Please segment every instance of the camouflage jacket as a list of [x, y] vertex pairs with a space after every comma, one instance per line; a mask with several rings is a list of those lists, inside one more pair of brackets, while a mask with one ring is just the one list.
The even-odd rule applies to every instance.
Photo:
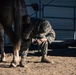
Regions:
[[40, 39], [41, 38], [45, 38], [43, 37], [47, 38], [48, 42], [50, 43], [54, 41], [55, 39], [55, 32], [52, 28], [51, 23], [50, 25], [49, 21], [40, 19], [36, 19], [32, 18], [31, 20], [31, 24], [26, 26], [24, 29], [24, 31], [22, 35], [23, 39], [35, 38]]

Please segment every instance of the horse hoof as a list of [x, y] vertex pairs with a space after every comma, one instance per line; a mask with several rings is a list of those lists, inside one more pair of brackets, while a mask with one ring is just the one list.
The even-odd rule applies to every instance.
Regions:
[[6, 62], [6, 59], [4, 58], [3, 57], [0, 61], [1, 62]]
[[17, 65], [13, 63], [10, 63], [12, 64], [8, 67], [14, 68], [18, 66]]
[[6, 59], [4, 58], [1, 60], [4, 62], [6, 62]]

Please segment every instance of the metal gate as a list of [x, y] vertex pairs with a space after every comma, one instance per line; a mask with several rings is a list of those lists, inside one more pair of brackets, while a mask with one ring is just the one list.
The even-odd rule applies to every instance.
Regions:
[[75, 39], [75, 29], [76, 31], [75, 27], [76, 29], [75, 20], [75, 6], [68, 6], [54, 5], [47, 5], [43, 4], [42, 7], [42, 18], [48, 19], [52, 25], [54, 29], [56, 32], [56, 39], [59, 40], [64, 40], [71, 39]]

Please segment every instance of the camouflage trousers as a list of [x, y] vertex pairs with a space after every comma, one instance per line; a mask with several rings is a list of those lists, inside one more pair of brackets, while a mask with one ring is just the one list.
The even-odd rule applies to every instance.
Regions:
[[[25, 41], [24, 40], [21, 50], [21, 57], [23, 58], [27, 56], [29, 48], [31, 44], [32, 43], [33, 43], [30, 39]], [[41, 43], [40, 46], [41, 51], [42, 55], [47, 55], [48, 46], [48, 42], [46, 41], [45, 41]]]

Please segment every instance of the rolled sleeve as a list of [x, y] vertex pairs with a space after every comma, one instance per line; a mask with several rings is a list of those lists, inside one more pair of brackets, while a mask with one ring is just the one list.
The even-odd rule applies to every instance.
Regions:
[[55, 35], [56, 37], [55, 32], [53, 29], [46, 35], [46, 37], [49, 43], [52, 43], [55, 39]]

